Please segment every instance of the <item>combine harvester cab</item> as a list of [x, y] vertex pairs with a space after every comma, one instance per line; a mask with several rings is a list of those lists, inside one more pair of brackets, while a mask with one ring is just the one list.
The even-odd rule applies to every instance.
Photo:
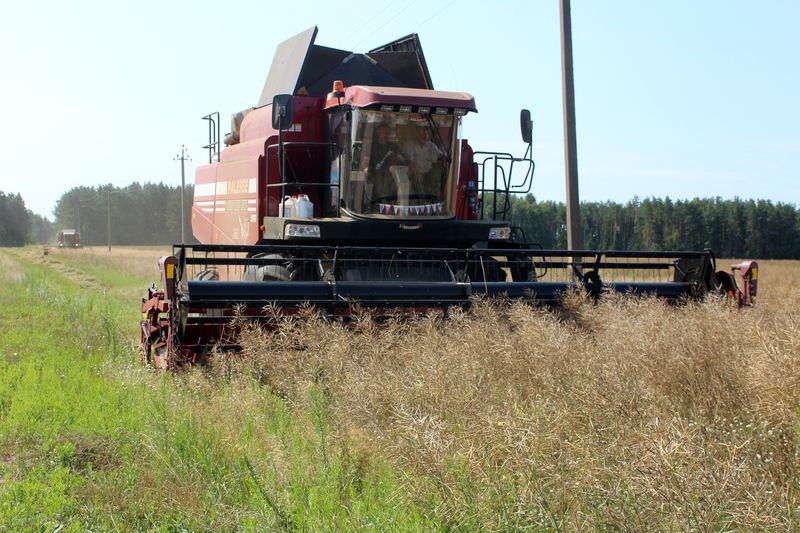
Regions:
[[733, 273], [717, 273], [712, 251], [658, 252], [545, 250], [529, 244], [509, 222], [512, 195], [530, 192], [534, 172], [531, 113], [524, 109], [520, 117], [522, 137], [528, 148], [522, 158], [505, 153], [475, 151], [460, 135], [462, 119], [477, 108], [471, 94], [434, 90], [418, 37], [413, 34], [362, 54], [315, 45], [316, 27], [280, 44], [257, 106], [235, 114], [221, 151], [218, 112], [204, 117], [209, 123], [209, 163], [196, 169], [191, 229], [201, 244], [175, 246], [173, 255], [161, 259], [162, 289], [151, 288], [142, 305], [142, 363], [168, 369], [199, 360], [211, 349], [239, 349], [235, 343], [226, 344], [224, 330], [236, 315], [262, 322], [312, 306], [331, 319], [347, 319], [355, 307], [370, 309], [378, 316], [466, 307], [476, 297], [520, 299], [556, 305], [569, 290], [584, 290], [597, 299], [609, 291], [661, 297], [670, 301], [699, 297], [721, 288], [743, 305], [753, 303], [758, 265], [738, 266], [746, 290], [740, 292]]

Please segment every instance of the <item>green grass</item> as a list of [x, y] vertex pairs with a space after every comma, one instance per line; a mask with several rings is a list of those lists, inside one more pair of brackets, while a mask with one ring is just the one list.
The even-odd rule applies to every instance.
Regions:
[[130, 277], [118, 284], [119, 272], [102, 272], [103, 265], [62, 256], [59, 262], [70, 265], [66, 276], [49, 263], [35, 265], [20, 252], [0, 250], [0, 339], [0, 530], [103, 530], [107, 529], [188, 530], [330, 530], [334, 529], [405, 530], [443, 529], [442, 525], [404, 496], [401, 475], [377, 455], [361, 451], [337, 428], [322, 392], [310, 386], [302, 403], [291, 405], [250, 378], [218, 379], [200, 371], [160, 376], [138, 366], [136, 350], [138, 300], [124, 293], [81, 288], [74, 271], [119, 286], [146, 286], [152, 280]]

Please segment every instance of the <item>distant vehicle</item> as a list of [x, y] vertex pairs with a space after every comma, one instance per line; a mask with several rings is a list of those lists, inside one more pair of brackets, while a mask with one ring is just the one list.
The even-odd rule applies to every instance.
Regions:
[[58, 244], [59, 248], [77, 248], [81, 245], [79, 232], [75, 229], [64, 229], [59, 232], [58, 237]]

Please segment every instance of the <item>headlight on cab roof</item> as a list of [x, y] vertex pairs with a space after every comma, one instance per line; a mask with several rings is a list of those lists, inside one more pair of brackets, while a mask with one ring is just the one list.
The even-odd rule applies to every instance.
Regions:
[[285, 225], [285, 237], [295, 237], [316, 238], [320, 238], [320, 228], [318, 225], [302, 224], [297, 224], [291, 223]]
[[488, 240], [506, 240], [510, 239], [511, 235], [511, 228], [508, 226], [504, 226], [502, 227], [496, 227], [490, 228], [489, 233]]

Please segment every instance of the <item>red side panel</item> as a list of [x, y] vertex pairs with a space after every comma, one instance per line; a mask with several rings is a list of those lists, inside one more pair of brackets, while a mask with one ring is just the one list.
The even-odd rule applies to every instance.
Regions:
[[196, 171], [194, 191], [194, 198], [191, 218], [193, 236], [201, 243], [211, 243], [214, 231], [214, 208], [216, 177], [216, 170], [217, 164], [210, 164], [198, 167]]
[[[194, 203], [192, 209], [192, 227], [194, 235], [201, 243], [220, 244], [257, 244], [262, 236], [260, 228], [264, 216], [276, 216], [282, 192], [279, 186], [268, 187], [280, 183], [278, 160], [278, 136], [271, 124], [271, 105], [251, 111], [246, 117], [241, 127], [240, 142], [223, 150], [219, 162], [198, 167], [196, 174]], [[321, 144], [325, 139], [325, 124], [322, 97], [295, 97], [293, 126], [282, 134], [287, 153], [286, 177], [291, 186], [286, 187], [285, 194], [307, 194], [315, 206], [315, 216], [321, 216], [320, 200], [323, 187], [305, 184], [326, 182], [329, 178], [330, 154], [329, 148]], [[311, 145], [299, 143], [321, 143]]]
[[211, 242], [215, 244], [255, 244], [259, 237], [257, 214], [258, 166], [258, 158], [256, 158], [220, 163], [217, 168], [214, 209], [214, 231]]

